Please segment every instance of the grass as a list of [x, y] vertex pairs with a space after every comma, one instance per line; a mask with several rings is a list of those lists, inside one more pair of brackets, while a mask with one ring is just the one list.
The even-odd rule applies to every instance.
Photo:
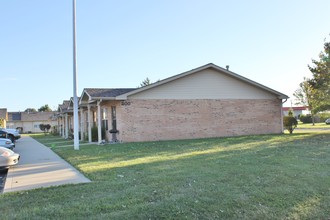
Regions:
[[86, 184], [67, 185], [0, 195], [1, 219], [328, 219], [330, 215], [330, 133], [325, 131], [313, 132], [306, 131], [289, 135], [268, 135], [192, 140], [104, 145], [81, 145], [79, 151], [73, 150], [73, 146], [65, 147], [51, 144], [59, 140], [51, 136], [33, 136], [39, 141], [50, 147], [58, 154], [77, 168], [94, 182]]
[[329, 129], [330, 131], [330, 125], [325, 124], [325, 122], [315, 123], [315, 125], [314, 125], [311, 123], [303, 124], [305, 123], [299, 122], [297, 128], [300, 129], [300, 128], [307, 129]]

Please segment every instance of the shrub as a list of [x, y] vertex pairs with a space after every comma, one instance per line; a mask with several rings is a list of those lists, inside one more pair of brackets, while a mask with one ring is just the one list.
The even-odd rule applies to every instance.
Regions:
[[299, 119], [301, 119], [299, 120], [303, 123], [312, 123], [312, 119], [311, 115], [305, 115], [301, 114]]
[[50, 124], [40, 124], [39, 126], [40, 130], [44, 131], [44, 133], [46, 133], [50, 130], [51, 126]]
[[[300, 118], [299, 118], [301, 122], [306, 123], [313, 123], [312, 115], [308, 114], [309, 115], [300, 115]], [[314, 118], [314, 122], [317, 123], [321, 121], [321, 120], [319, 115], [315, 115]]]
[[51, 134], [54, 135], [59, 135], [58, 131], [57, 127], [58, 129], [58, 126], [53, 126], [51, 130]]
[[98, 128], [95, 126], [93, 126], [91, 130], [92, 134], [92, 142], [97, 142], [98, 140]]
[[294, 129], [296, 128], [298, 123], [296, 119], [294, 117], [290, 116], [284, 116], [283, 121], [284, 128], [287, 129], [290, 133], [291, 134], [292, 134]]
[[330, 113], [319, 113], [318, 115], [320, 119], [320, 122], [325, 122], [326, 119], [330, 118]]
[[[98, 140], [98, 128], [97, 126], [93, 126], [91, 132], [92, 130], [92, 140], [93, 142], [97, 142]], [[106, 135], [106, 131], [104, 127], [102, 127], [101, 130], [101, 137], [104, 141]], [[88, 137], [87, 138], [88, 140]]]

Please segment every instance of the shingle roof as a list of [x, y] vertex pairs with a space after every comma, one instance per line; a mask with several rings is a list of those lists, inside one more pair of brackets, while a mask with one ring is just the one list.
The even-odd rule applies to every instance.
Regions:
[[64, 99], [63, 104], [59, 104], [58, 110], [61, 112], [65, 112], [69, 111], [69, 107], [70, 101], [69, 100], [65, 100]]
[[92, 98], [109, 98], [118, 96], [124, 94], [128, 92], [130, 92], [136, 89], [137, 88], [119, 88], [115, 89], [97, 88], [85, 88], [84, 91]]

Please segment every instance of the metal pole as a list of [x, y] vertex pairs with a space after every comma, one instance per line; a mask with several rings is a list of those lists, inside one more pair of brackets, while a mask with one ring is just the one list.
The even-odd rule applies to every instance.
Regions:
[[74, 148], [75, 150], [79, 150], [79, 127], [78, 110], [78, 106], [77, 89], [77, 85], [76, 81], [77, 77], [77, 68], [76, 49], [76, 0], [73, 0], [73, 99], [74, 103], [73, 104], [74, 110], [73, 114], [74, 118]]

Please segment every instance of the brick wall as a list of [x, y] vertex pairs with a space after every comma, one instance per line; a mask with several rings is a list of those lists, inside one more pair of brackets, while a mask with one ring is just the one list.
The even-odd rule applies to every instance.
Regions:
[[141, 141], [150, 141], [179, 139], [188, 139], [212, 137], [244, 135], [278, 133], [282, 133], [281, 116], [281, 100], [276, 99], [270, 100], [130, 100], [127, 104], [118, 106], [117, 120], [119, 133], [119, 140], [124, 142]]
[[8, 118], [7, 109], [5, 108], [0, 108], [0, 118], [2, 118], [6, 120], [8, 120]]

